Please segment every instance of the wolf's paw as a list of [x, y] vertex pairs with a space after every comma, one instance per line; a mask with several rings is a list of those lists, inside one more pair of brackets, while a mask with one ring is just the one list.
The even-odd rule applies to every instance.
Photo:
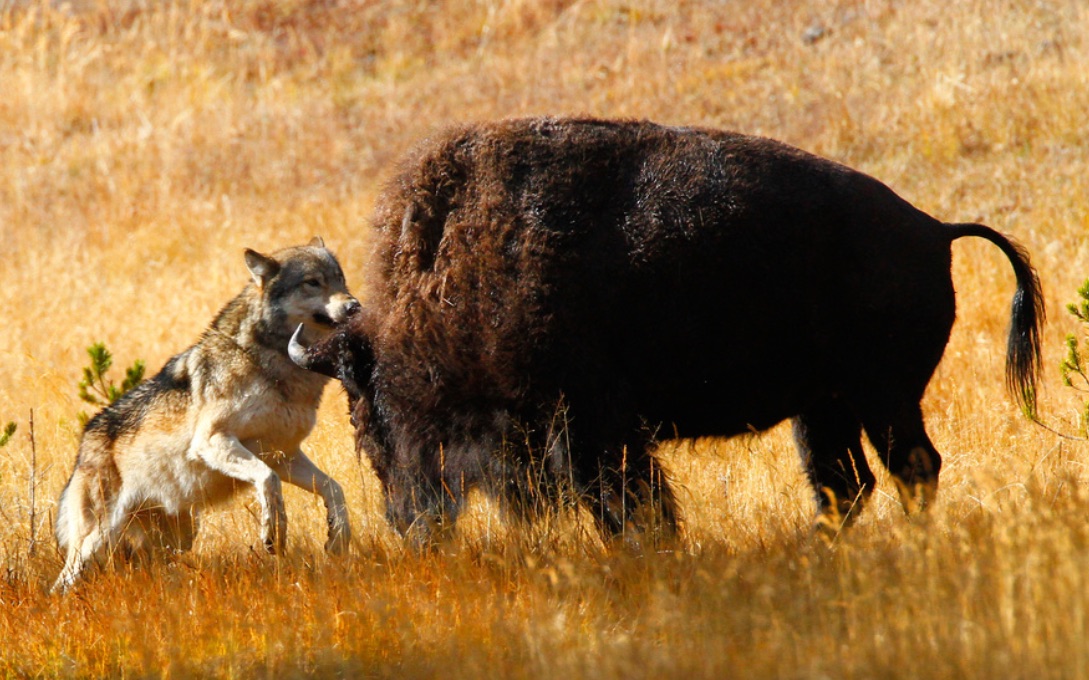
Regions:
[[286, 543], [286, 524], [275, 523], [267, 530], [262, 532], [262, 542], [267, 553], [273, 555], [281, 555], [285, 553]]
[[347, 524], [330, 525], [329, 537], [324, 547], [326, 552], [333, 555], [342, 555], [347, 553], [350, 544], [351, 532]]

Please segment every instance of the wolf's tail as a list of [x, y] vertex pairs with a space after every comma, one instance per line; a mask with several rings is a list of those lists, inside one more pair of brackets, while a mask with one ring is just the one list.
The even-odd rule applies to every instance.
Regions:
[[90, 504], [86, 494], [86, 476], [81, 469], [77, 466], [61, 494], [58, 504], [58, 511], [55, 526], [55, 535], [59, 550], [65, 554], [84, 536], [86, 536], [90, 529], [87, 515], [90, 514]]
[[1045, 314], [1044, 302], [1037, 273], [1031, 265], [1027, 251], [1022, 246], [989, 227], [979, 224], [963, 223], [946, 225], [953, 230], [952, 240], [967, 236], [981, 237], [997, 245], [1009, 259], [1015, 273], [1017, 288], [1012, 301], [1010, 326], [1007, 349], [1006, 378], [1007, 388], [1017, 399], [1024, 413], [1031, 418], [1036, 416], [1036, 384], [1041, 362], [1041, 337]]

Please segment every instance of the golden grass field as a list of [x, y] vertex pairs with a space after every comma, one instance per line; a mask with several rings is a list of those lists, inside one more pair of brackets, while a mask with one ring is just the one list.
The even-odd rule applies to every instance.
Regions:
[[152, 371], [195, 340], [217, 310], [247, 282], [241, 249], [271, 250], [321, 235], [343, 260], [350, 285], [359, 290], [368, 215], [388, 168], [415, 141], [451, 122], [533, 114], [581, 113], [723, 127], [776, 137], [871, 173], [941, 220], [985, 222], [1023, 242], [1040, 272], [1049, 308], [1041, 398], [1041, 417], [1055, 429], [1076, 434], [1082, 399], [1058, 378], [1064, 336], [1079, 329], [1063, 308], [1089, 271], [1089, 6], [1079, 0], [753, 0], [749, 1], [479, 0], [456, 3], [362, 0], [79, 0], [61, 5], [7, 0], [0, 3], [0, 419], [19, 426], [0, 459], [0, 677], [426, 677], [1089, 678], [1089, 446], [1025, 421], [1003, 387], [1004, 342], [1014, 278], [1006, 259], [991, 244], [966, 239], [953, 246], [959, 319], [923, 406], [932, 438], [946, 458], [938, 500], [927, 516], [907, 518], [885, 476], [857, 526], [829, 547], [811, 535], [814, 507], [785, 425], [760, 436], [667, 444], [662, 452], [679, 488], [687, 526], [682, 550], [639, 558], [605, 550], [582, 518], [558, 515], [529, 528], [505, 524], [486, 501], [475, 504], [456, 538], [427, 555], [407, 551], [384, 523], [379, 488], [365, 458], [356, 460], [342, 393], [330, 386], [307, 451], [346, 487], [355, 535], [351, 556], [331, 560], [322, 553], [324, 511], [316, 497], [288, 489], [289, 550], [281, 559], [263, 555], [250, 496], [207, 514], [195, 550], [173, 563], [105, 568], [64, 598], [45, 594], [61, 565], [51, 533], [56, 501], [72, 467], [79, 434], [77, 385], [90, 343], [103, 340], [123, 365], [144, 357]]

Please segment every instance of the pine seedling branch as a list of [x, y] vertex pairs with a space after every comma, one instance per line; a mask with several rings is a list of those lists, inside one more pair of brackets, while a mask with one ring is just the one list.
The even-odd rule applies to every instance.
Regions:
[[[1076, 302], [1067, 305], [1067, 311], [1082, 324], [1081, 338], [1074, 334], [1068, 334], [1066, 338], [1067, 355], [1061, 363], [1060, 368], [1063, 382], [1066, 386], [1083, 393], [1089, 393], [1089, 375], [1086, 364], [1089, 357], [1089, 349], [1083, 356], [1083, 346], [1089, 346], [1089, 279], [1076, 291], [1080, 299]], [[1079, 428], [1083, 436], [1089, 434], [1089, 401], [1085, 401], [1081, 408]]]
[[7, 445], [17, 429], [17, 426], [15, 422], [8, 422], [4, 428], [3, 432], [0, 436], [0, 447]]
[[[113, 356], [104, 343], [96, 342], [86, 349], [91, 363], [83, 368], [83, 376], [78, 385], [80, 398], [85, 402], [97, 406], [106, 406], [113, 403], [127, 392], [137, 386], [144, 378], [145, 362], [138, 359], [126, 369], [124, 378], [119, 387], [112, 380], [107, 378], [106, 374], [113, 365]], [[79, 415], [80, 422], [85, 424], [90, 417], [82, 411]]]

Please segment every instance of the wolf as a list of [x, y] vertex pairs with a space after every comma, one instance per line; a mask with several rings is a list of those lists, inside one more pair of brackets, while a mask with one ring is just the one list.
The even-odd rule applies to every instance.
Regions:
[[303, 336], [318, 341], [360, 309], [360, 303], [349, 293], [341, 266], [318, 236], [304, 246], [285, 248], [268, 256], [246, 248], [245, 263], [252, 281], [219, 312], [195, 345], [171, 358], [157, 374], [94, 416], [84, 427], [73, 473], [60, 496], [55, 538], [66, 561], [51, 590], [64, 593], [78, 580], [85, 567], [117, 546], [144, 557], [156, 550], [185, 551], [193, 546], [201, 510], [229, 498], [246, 485], [253, 487], [260, 506], [261, 540], [270, 554], [284, 552], [287, 525], [280, 480], [322, 496], [327, 510], [328, 538], [324, 549], [336, 555], [348, 549], [351, 533], [342, 487], [301, 452], [300, 445], [314, 426], [326, 378], [296, 366], [286, 353], [292, 333], [301, 323]]

